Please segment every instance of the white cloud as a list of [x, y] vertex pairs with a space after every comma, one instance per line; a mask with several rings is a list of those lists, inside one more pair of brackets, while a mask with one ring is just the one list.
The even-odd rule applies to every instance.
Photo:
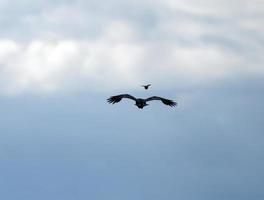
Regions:
[[221, 0], [187, 0], [183, 1], [179, 0], [164, 0], [165, 4], [158, 0], [157, 2], [160, 2], [162, 6], [163, 5], [167, 6], [168, 9], [173, 10], [179, 10], [194, 14], [198, 16], [204, 16], [227, 17], [227, 18], [236, 16], [237, 17], [244, 14], [255, 13], [263, 13], [264, 5], [263, 1], [261, 0]]
[[[130, 88], [137, 88], [139, 84], [151, 81], [156, 85], [176, 87], [188, 87], [201, 84], [206, 84], [236, 76], [263, 74], [263, 66], [264, 60], [262, 54], [264, 50], [263, 23], [264, 17], [261, 13], [264, 9], [263, 2], [256, 0], [210, 1], [190, 0], [184, 1], [172, 0], [160, 1], [129, 1], [125, 3], [117, 0], [112, 0], [109, 5], [80, 1], [76, 3], [58, 3], [53, 6], [47, 2], [47, 7], [34, 3], [30, 13], [19, 11], [17, 15], [12, 14], [9, 18], [17, 22], [16, 27], [0, 30], [0, 93], [5, 94], [40, 93], [50, 93], [61, 91], [85, 89], [100, 90]], [[148, 24], [147, 17], [152, 17], [153, 23]], [[0, 4], [0, 7], [3, 11], [6, 4]], [[150, 14], [151, 16], [145, 15], [145, 11]], [[20, 10], [16, 6], [14, 10]], [[28, 34], [20, 34], [24, 31]]]
[[[1, 82], [1, 93], [17, 94], [28, 92], [39, 93], [46, 92], [48, 93], [60, 90], [69, 90], [83, 88], [87, 88], [95, 90], [99, 88], [109, 89], [126, 87], [133, 88], [144, 82], [152, 81], [157, 84], [164, 85], [174, 83], [182, 87], [210, 82], [217, 79], [221, 79], [249, 70], [241, 68], [246, 60], [249, 64], [251, 62], [240, 55], [229, 52], [222, 48], [211, 46], [199, 45], [182, 47], [172, 42], [143, 42], [137, 41], [135, 30], [127, 24], [118, 21], [109, 25], [111, 27], [106, 27], [104, 36], [97, 40], [88, 41], [78, 40], [65, 40], [53, 42], [45, 41], [33, 41], [25, 45], [14, 41], [0, 41], [0, 61], [2, 70], [1, 77], [6, 80]], [[257, 68], [257, 66], [250, 66], [258, 73], [263, 73], [263, 68]]]

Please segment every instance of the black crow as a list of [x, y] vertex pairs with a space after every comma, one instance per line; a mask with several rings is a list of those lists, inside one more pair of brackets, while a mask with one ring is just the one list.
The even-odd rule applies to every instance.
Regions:
[[151, 84], [146, 84], [148, 85], [142, 85], [142, 88], [143, 86], [146, 90], [150, 87], [148, 86], [151, 86]]
[[128, 94], [119, 94], [121, 95], [111, 96], [111, 97], [107, 99], [108, 103], [114, 104], [119, 102], [123, 99], [121, 98], [127, 98], [135, 101], [135, 105], [139, 108], [141, 109], [149, 104], [146, 103], [149, 101], [155, 100], [159, 100], [166, 105], [173, 107], [177, 105], [177, 103], [171, 100], [156, 96], [153, 96], [146, 99], [138, 98], [136, 98]]

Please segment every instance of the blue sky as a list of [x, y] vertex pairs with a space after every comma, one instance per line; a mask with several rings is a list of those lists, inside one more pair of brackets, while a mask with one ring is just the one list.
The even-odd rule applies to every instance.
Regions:
[[[264, 49], [264, 2], [256, 0], [212, 1], [188, 0], [183, 2], [178, 0], [128, 1], [111, 0], [103, 3], [95, 1], [26, 1], [22, 2], [0, 0], [0, 63], [0, 198], [7, 200], [29, 200], [37, 199], [72, 200], [93, 199], [97, 200], [140, 199], [224, 200], [263, 199], [264, 169], [263, 145], [264, 81], [263, 53]], [[158, 95], [173, 99], [180, 105], [175, 108], [166, 107], [159, 102], [153, 102], [141, 111], [127, 99], [116, 105], [110, 105], [105, 102], [108, 97], [120, 93], [130, 93], [136, 96], [143, 97]], [[145, 83], [152, 83], [150, 90], [146, 91], [139, 86]]]

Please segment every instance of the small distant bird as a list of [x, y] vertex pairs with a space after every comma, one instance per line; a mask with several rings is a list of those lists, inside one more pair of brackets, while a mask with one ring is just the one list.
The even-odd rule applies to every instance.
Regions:
[[150, 87], [148, 86], [151, 86], [151, 84], [146, 84], [148, 85], [142, 85], [142, 88], [143, 86], [146, 90]]
[[177, 103], [171, 100], [156, 96], [153, 96], [146, 99], [136, 98], [128, 94], [119, 94], [121, 95], [111, 96], [111, 97], [107, 99], [108, 103], [113, 104], [120, 102], [122, 99], [123, 98], [127, 98], [135, 101], [135, 105], [139, 108], [141, 109], [150, 104], [147, 104], [148, 101], [157, 100], [163, 101], [161, 102], [164, 104], [173, 107], [177, 105]]

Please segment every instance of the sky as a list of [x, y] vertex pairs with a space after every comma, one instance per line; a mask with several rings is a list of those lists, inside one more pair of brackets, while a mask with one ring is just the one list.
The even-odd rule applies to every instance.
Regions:
[[[0, 198], [7, 200], [82, 200], [86, 199], [101, 200], [147, 199], [158, 200], [168, 199], [195, 200], [264, 200], [263, 186], [264, 182], [264, 118], [264, 56], [264, 2], [260, 0], [154, 0], [134, 1], [109, 0], [105, 2], [86, 0], [38, 0], [0, 0], [0, 178]], [[111, 95], [127, 93], [143, 98], [155, 95], [175, 100], [179, 105], [173, 109], [158, 102], [151, 102], [149, 106], [140, 111], [130, 100], [123, 100], [118, 104], [110, 105], [105, 101]], [[144, 90], [140, 85], [148, 83], [152, 84], [149, 90]]]

